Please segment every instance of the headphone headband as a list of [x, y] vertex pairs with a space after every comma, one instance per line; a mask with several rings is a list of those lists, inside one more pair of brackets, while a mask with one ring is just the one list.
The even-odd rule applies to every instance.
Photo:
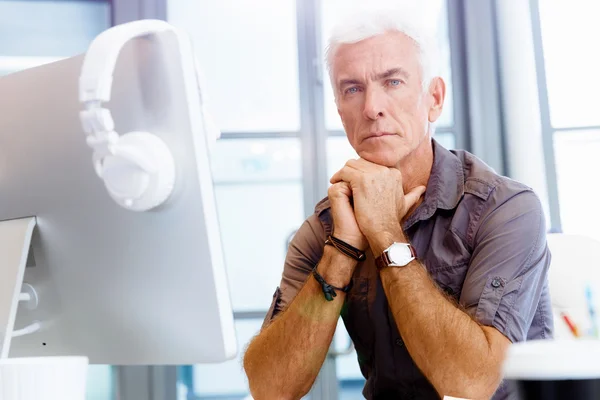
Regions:
[[91, 102], [109, 102], [111, 95], [113, 74], [119, 54], [126, 43], [135, 38], [165, 31], [174, 31], [178, 36], [182, 36], [175, 27], [162, 20], [140, 20], [133, 23], [118, 25], [99, 34], [91, 44], [85, 56], [79, 83], [79, 100], [84, 103]]

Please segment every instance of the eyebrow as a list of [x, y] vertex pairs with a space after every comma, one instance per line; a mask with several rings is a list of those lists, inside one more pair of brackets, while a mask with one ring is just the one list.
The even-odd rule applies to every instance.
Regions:
[[405, 77], [407, 80], [409, 77], [409, 75], [407, 71], [402, 68], [392, 68], [394, 69], [390, 69], [385, 72], [381, 74], [377, 75], [377, 80], [380, 80], [389, 78], [394, 76], [401, 75]]
[[[405, 69], [401, 68], [393, 68], [377, 75], [376, 76], [376, 80], [381, 80], [391, 78], [391, 77], [400, 75], [407, 79], [410, 77], [409, 73]], [[339, 82], [339, 87], [341, 88], [345, 86], [352, 85], [362, 84], [362, 81], [355, 79], [344, 79]]]

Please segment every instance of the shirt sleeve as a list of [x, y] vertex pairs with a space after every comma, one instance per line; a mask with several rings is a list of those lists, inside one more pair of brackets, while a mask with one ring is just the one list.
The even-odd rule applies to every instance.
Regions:
[[306, 220], [295, 234], [289, 246], [284, 265], [281, 282], [274, 293], [272, 303], [263, 323], [263, 329], [281, 312], [289, 305], [303, 286], [313, 269], [317, 264], [323, 255], [325, 238], [325, 229], [316, 213]]
[[473, 243], [473, 252], [461, 294], [460, 303], [473, 318], [483, 325], [494, 327], [513, 342], [525, 341], [543, 291], [547, 286], [547, 276], [551, 257], [547, 246], [544, 214], [539, 200], [535, 194], [529, 190], [506, 196], [501, 189], [492, 192], [488, 205], [478, 221]]

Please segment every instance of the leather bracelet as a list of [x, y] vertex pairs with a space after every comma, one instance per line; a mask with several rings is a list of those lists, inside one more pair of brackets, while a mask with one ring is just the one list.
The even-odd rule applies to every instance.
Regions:
[[317, 271], [317, 266], [313, 270], [313, 275], [317, 281], [321, 285], [324, 295], [324, 296], [327, 301], [331, 301], [337, 296], [336, 289], [345, 293], [349, 292], [352, 287], [352, 280], [345, 288], [339, 288], [331, 285], [327, 283], [324, 279]]
[[367, 258], [365, 252], [358, 249], [341, 240], [336, 238], [332, 235], [329, 235], [326, 241], [325, 240], [325, 245], [330, 245], [334, 247], [339, 251], [345, 255], [357, 261], [363, 261]]

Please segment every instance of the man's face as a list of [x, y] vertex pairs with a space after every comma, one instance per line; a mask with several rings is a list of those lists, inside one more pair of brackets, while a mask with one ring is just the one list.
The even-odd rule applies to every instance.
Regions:
[[[418, 47], [412, 39], [399, 32], [385, 32], [387, 33], [352, 44], [342, 44], [335, 54], [333, 62], [333, 83], [339, 112], [349, 141], [359, 156], [371, 162], [390, 167], [398, 166], [402, 159], [415, 150], [429, 135], [429, 122], [434, 122], [441, 112], [445, 88], [441, 78], [436, 78], [428, 91], [423, 90], [419, 53]], [[441, 100], [438, 85], [441, 85]]]

